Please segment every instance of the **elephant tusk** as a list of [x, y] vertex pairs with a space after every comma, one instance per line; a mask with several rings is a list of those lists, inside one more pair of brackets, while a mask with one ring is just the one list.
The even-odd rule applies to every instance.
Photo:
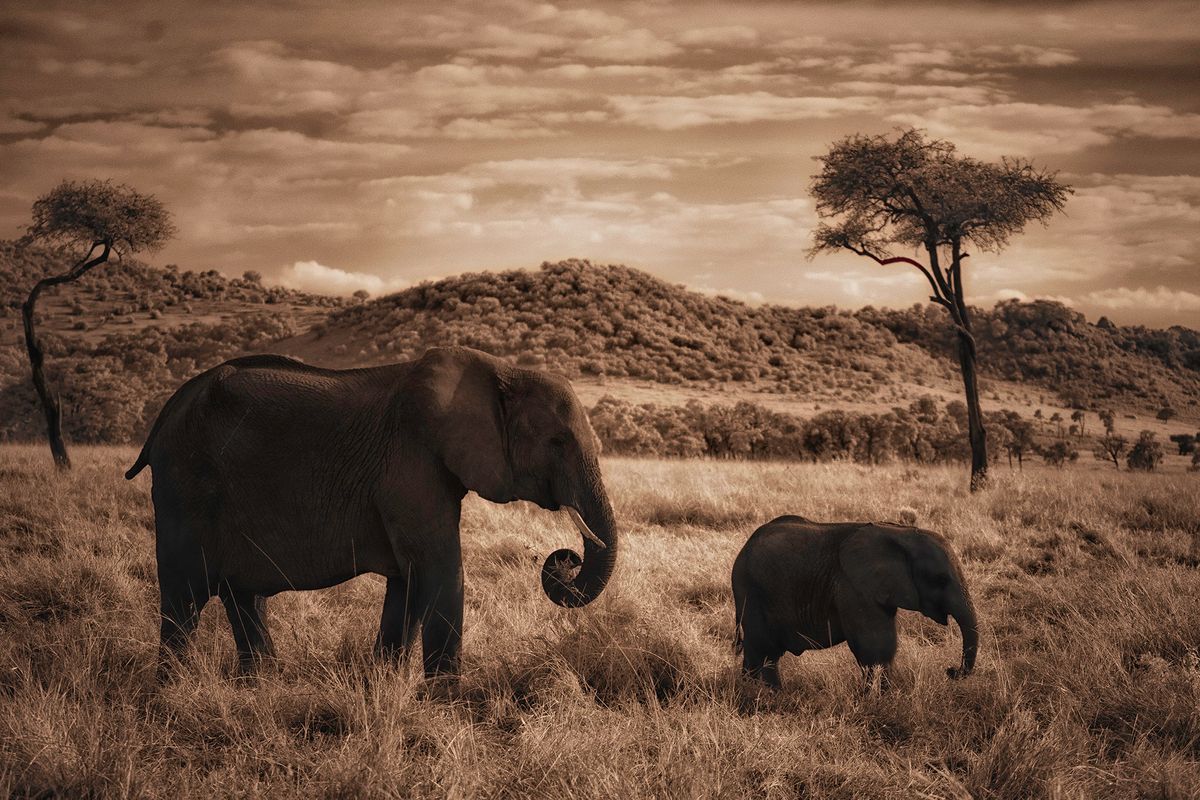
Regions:
[[606, 545], [599, 537], [594, 534], [579, 514], [573, 507], [567, 506], [566, 510], [572, 521], [584, 538], [591, 542], [602, 549], [606, 549]]

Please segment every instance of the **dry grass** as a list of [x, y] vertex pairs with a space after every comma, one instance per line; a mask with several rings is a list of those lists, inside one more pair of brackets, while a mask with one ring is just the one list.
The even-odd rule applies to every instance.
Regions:
[[[324, 592], [282, 595], [272, 600], [272, 624], [281, 657], [255, 680], [232, 679], [232, 643], [218, 601], [206, 609], [192, 659], [179, 680], [159, 691], [152, 680], [157, 630], [149, 481], [120, 479], [133, 454], [129, 449], [76, 449], [76, 471], [57, 477], [41, 448], [0, 448], [0, 794], [22, 796], [739, 797], [1186, 797], [1200, 786], [1200, 592], [1197, 476], [1029, 470], [1021, 476], [1000, 469], [995, 489], [968, 497], [961, 469], [608, 461], [605, 472], [625, 530], [622, 563], [610, 591], [586, 610], [560, 610], [542, 598], [536, 577], [542, 555], [575, 539], [566, 520], [527, 506], [495, 507], [472, 498], [465, 513], [467, 617], [463, 675], [456, 700], [429, 696], [413, 669], [372, 664], [369, 653], [382, 595], [381, 580], [368, 576]], [[851, 656], [844, 648], [784, 660], [784, 691], [754, 695], [735, 679], [728, 572], [733, 556], [754, 526], [784, 511], [825, 519], [895, 519], [902, 507], [950, 537], [963, 555], [984, 624], [980, 669], [968, 681], [946, 682], [942, 669], [957, 660], [957, 635], [903, 613], [898, 687], [886, 695], [862, 695]]]

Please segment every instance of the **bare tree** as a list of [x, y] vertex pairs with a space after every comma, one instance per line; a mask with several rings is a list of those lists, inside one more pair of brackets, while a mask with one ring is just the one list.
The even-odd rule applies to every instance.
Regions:
[[1099, 441], [1098, 447], [1094, 451], [1094, 456], [1099, 460], [1112, 461], [1117, 469], [1120, 469], [1120, 459], [1128, 447], [1129, 441], [1123, 436], [1109, 432]]
[[[956, 334], [968, 413], [968, 429], [972, 453], [971, 490], [978, 489], [987, 482], [986, 436], [978, 396], [977, 351], [965, 296], [963, 269], [967, 245], [997, 253], [1032, 220], [1044, 222], [1063, 207], [1071, 189], [1024, 160], [1007, 159], [995, 165], [959, 155], [950, 141], [925, 139], [923, 132], [910, 128], [893, 137], [854, 135], [835, 143], [825, 155], [818, 157], [823, 167], [810, 186], [822, 220], [815, 232], [810, 257], [824, 251], [847, 250], [883, 265], [905, 263], [918, 269], [932, 288], [931, 301], [946, 308]], [[891, 253], [893, 248], [924, 251], [925, 261]]]
[[1077, 423], [1080, 436], [1085, 435], [1086, 415], [1084, 411], [1080, 409], [1075, 409], [1071, 415], [1071, 420]]
[[22, 241], [23, 245], [40, 242], [84, 253], [82, 257], [66, 272], [41, 279], [35, 284], [23, 306], [24, 334], [31, 366], [32, 380], [46, 417], [49, 443], [55, 463], [61, 469], [69, 469], [71, 465], [61, 430], [61, 405], [48, 389], [44, 372], [44, 353], [35, 335], [36, 301], [44, 289], [76, 280], [93, 268], [108, 261], [113, 252], [119, 258], [135, 252], [157, 250], [175, 234], [175, 229], [169, 213], [157, 199], [111, 181], [89, 180], [80, 182], [64, 181], [34, 202], [32, 209], [32, 223]]

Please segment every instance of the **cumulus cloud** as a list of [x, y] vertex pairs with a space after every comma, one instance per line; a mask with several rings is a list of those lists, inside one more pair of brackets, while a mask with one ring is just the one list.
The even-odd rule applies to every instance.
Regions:
[[977, 56], [983, 56], [983, 66], [1007, 66], [1013, 64], [1024, 66], [1053, 67], [1077, 63], [1080, 59], [1074, 52], [1061, 48], [1035, 46], [1021, 43], [1004, 45], [986, 45], [976, 48], [974, 52]]
[[1135, 136], [1151, 138], [1200, 138], [1200, 114], [1179, 112], [1165, 106], [1132, 102], [1105, 103], [1082, 107], [1021, 102], [986, 105], [942, 105], [921, 113], [895, 113], [887, 118], [895, 122], [926, 128], [935, 136], [949, 138], [976, 155], [987, 157], [1014, 154], [1053, 154], [1070, 153], [1109, 143], [1117, 138]]
[[865, 97], [791, 97], [762, 92], [740, 93], [700, 97], [639, 95], [625, 95], [612, 98], [611, 103], [621, 121], [662, 130], [675, 130], [706, 125], [778, 120], [819, 119], [868, 110], [875, 105], [874, 98]]
[[684, 31], [675, 39], [681, 44], [698, 47], [742, 47], [753, 46], [758, 40], [758, 31], [754, 28], [743, 25], [726, 25], [689, 29]]
[[1084, 302], [1097, 307], [1116, 310], [1147, 310], [1181, 312], [1200, 312], [1200, 294], [1180, 289], [1172, 289], [1161, 285], [1152, 289], [1120, 287], [1090, 292], [1083, 297]]
[[767, 299], [762, 292], [741, 290], [730, 288], [715, 288], [705, 285], [698, 285], [688, 284], [688, 290], [710, 297], [721, 297], [745, 303], [751, 305], [759, 305], [765, 303]]
[[361, 290], [365, 291], [374, 296], [400, 291], [410, 285], [408, 281], [396, 278], [386, 279], [374, 274], [348, 271], [323, 265], [314, 260], [296, 262], [279, 276], [279, 282], [283, 287], [321, 294], [347, 296]]
[[669, 41], [658, 37], [648, 29], [639, 28], [587, 39], [574, 48], [575, 55], [582, 58], [603, 61], [633, 63], [656, 60], [672, 56], [681, 52], [681, 48]]
[[1020, 290], [1009, 288], [1004, 288], [977, 298], [977, 302], [986, 305], [1001, 301], [1014, 300], [1022, 302], [1029, 302], [1035, 300], [1046, 300], [1056, 302], [1068, 307], [1075, 307], [1075, 300], [1063, 295], [1029, 294]]

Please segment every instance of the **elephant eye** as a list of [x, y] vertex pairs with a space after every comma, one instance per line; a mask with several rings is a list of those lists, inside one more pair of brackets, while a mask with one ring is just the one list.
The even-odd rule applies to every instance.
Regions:
[[566, 447], [566, 436], [560, 434], [551, 435], [550, 442], [553, 447], [561, 449]]

